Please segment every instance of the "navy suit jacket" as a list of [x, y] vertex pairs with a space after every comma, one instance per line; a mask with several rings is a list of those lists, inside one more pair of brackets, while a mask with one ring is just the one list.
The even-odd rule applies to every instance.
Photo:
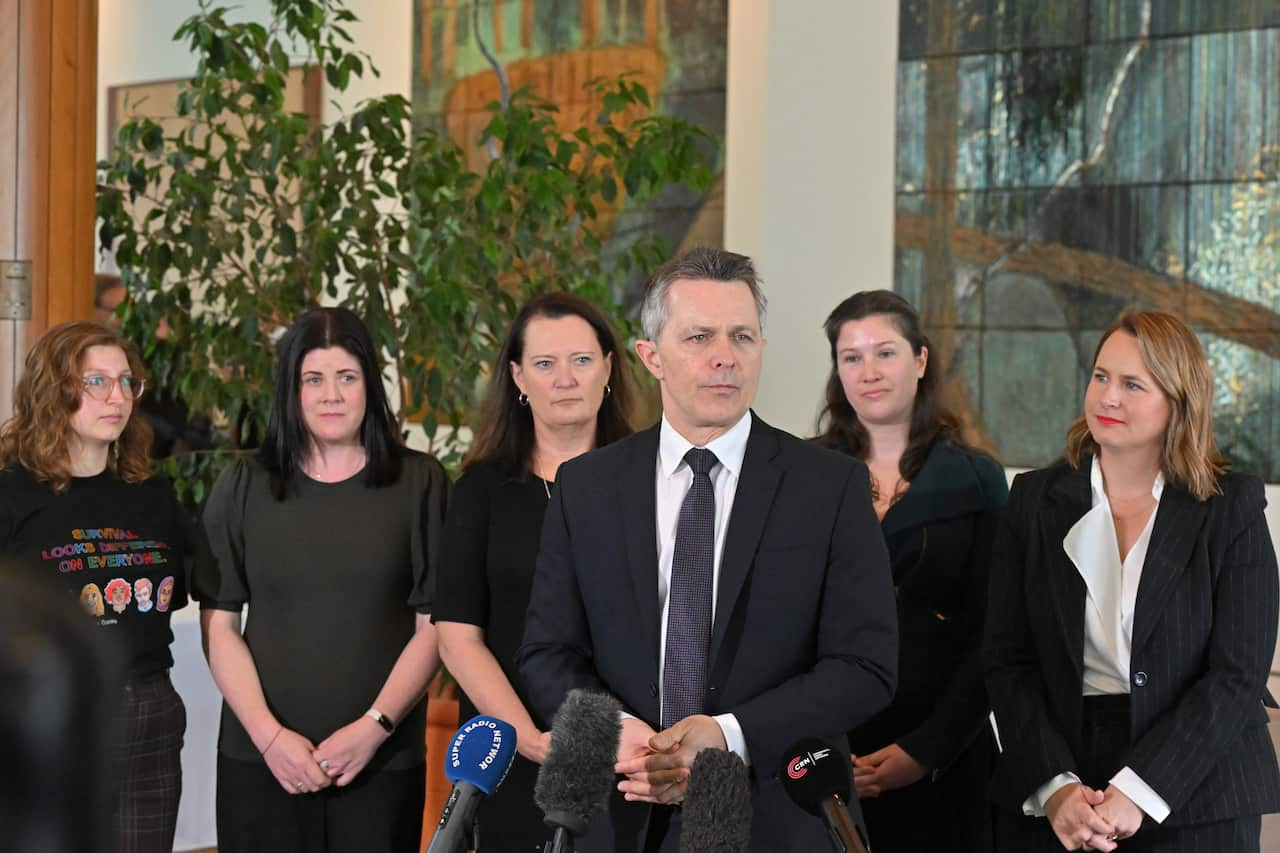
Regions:
[[[1171, 808], [1166, 825], [1183, 825], [1280, 810], [1280, 775], [1263, 705], [1276, 638], [1280, 589], [1275, 552], [1266, 526], [1264, 488], [1257, 478], [1229, 474], [1220, 478], [1221, 493], [1201, 502], [1184, 490], [1166, 484], [1159, 504], [1137, 594], [1131, 651], [1131, 744], [1118, 766], [1130, 766]], [[996, 800], [1013, 809], [1059, 772], [1079, 771], [1074, 758], [1081, 746], [1085, 584], [1062, 546], [1067, 532], [1091, 506], [1088, 457], [1077, 470], [1064, 463], [1016, 477], [992, 562], [986, 650], [987, 686], [1004, 748], [992, 788]], [[1084, 780], [1104, 788], [1108, 780]]]
[[[845, 746], [844, 733], [886, 706], [894, 691], [897, 653], [895, 606], [887, 554], [872, 505], [866, 466], [778, 431], [752, 415], [753, 421], [725, 538], [709, 655], [705, 712], [734, 714], [741, 725], [749, 751], [753, 778], [753, 851], [817, 850], [829, 843], [821, 823], [788, 802], [777, 778], [784, 751], [797, 738], [814, 735]], [[655, 490], [659, 432], [657, 426], [562, 465], [545, 522], [519, 663], [535, 710], [549, 719], [569, 691], [583, 686], [614, 694], [630, 713], [659, 728], [659, 609]], [[608, 814], [595, 822], [579, 850], [639, 851], [650, 807], [626, 803], [616, 794]]]

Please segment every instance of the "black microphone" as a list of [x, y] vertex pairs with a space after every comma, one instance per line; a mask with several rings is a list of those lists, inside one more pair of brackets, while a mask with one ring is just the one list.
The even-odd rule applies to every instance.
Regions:
[[545, 823], [554, 829], [553, 839], [544, 847], [544, 853], [574, 853], [574, 838], [585, 834], [592, 816], [607, 808], [615, 778], [614, 768], [621, 735], [621, 707], [616, 699], [602, 692], [576, 689], [570, 691], [553, 718], [550, 751], [538, 773], [534, 794], [535, 802], [543, 810]]
[[679, 853], [748, 853], [751, 839], [752, 802], [747, 768], [738, 754], [725, 750], [710, 748], [700, 751], [695, 758], [682, 808]]
[[792, 801], [806, 811], [825, 820], [835, 853], [867, 853], [867, 845], [848, 812], [851, 792], [851, 773], [848, 752], [836, 750], [820, 739], [811, 737], [802, 739], [791, 746], [784, 754], [788, 756], [780, 775], [785, 790]]
[[427, 853], [463, 853], [473, 848], [476, 811], [481, 800], [500, 785], [514, 760], [516, 749], [516, 732], [510, 724], [492, 717], [480, 715], [471, 719], [458, 730], [445, 757], [445, 775], [454, 785], [442, 811]]

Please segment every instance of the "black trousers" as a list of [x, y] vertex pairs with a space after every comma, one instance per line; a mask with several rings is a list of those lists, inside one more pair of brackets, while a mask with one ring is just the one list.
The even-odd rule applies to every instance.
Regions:
[[[1146, 817], [1138, 832], [1131, 838], [1120, 842], [1118, 849], [1124, 853], [1258, 853], [1260, 847], [1261, 815], [1251, 815], [1228, 820], [1183, 826], [1163, 826]], [[1082, 752], [1079, 774], [1085, 785], [1104, 791], [1111, 777], [1123, 766], [1120, 762], [1129, 744], [1129, 696], [1086, 697], [1084, 701]], [[1033, 818], [1001, 810], [996, 813], [996, 853], [1060, 853], [1063, 848], [1044, 817]]]
[[115, 773], [110, 781], [115, 787], [115, 824], [117, 853], [172, 853], [182, 782], [180, 757], [186, 725], [186, 709], [165, 672], [138, 679], [130, 679], [125, 684], [118, 729], [121, 734], [114, 756]]
[[219, 755], [215, 818], [219, 853], [419, 853], [425, 793], [425, 770], [423, 766], [402, 770], [383, 770], [358, 776], [350, 785], [340, 788], [333, 786], [313, 794], [286, 794], [264, 763], [242, 762]]

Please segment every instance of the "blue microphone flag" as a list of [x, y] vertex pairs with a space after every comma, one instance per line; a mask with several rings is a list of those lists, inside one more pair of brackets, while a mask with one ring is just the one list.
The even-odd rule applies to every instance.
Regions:
[[516, 752], [516, 733], [513, 726], [501, 720], [484, 715], [477, 715], [461, 726], [451, 743], [445, 759], [445, 776], [453, 784], [464, 782], [472, 784], [486, 795], [492, 794], [501, 783], [514, 760]]

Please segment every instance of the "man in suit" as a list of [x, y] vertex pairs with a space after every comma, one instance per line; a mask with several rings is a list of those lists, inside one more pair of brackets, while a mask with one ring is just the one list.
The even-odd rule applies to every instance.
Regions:
[[679, 843], [679, 810], [694, 757], [701, 748], [732, 749], [753, 771], [752, 851], [813, 851], [829, 844], [823, 825], [788, 802], [777, 778], [785, 749], [800, 736], [820, 736], [844, 747], [845, 732], [883, 708], [893, 695], [897, 654], [895, 605], [886, 551], [872, 506], [866, 466], [772, 428], [749, 411], [762, 364], [765, 303], [750, 258], [719, 250], [697, 248], [666, 263], [649, 281], [642, 307], [643, 339], [635, 344], [640, 358], [660, 384], [664, 414], [659, 425], [562, 465], [545, 522], [520, 661], [532, 703], [548, 720], [571, 688], [607, 690], [626, 708], [616, 770], [623, 775], [607, 814], [593, 822], [580, 851], [675, 851]]

